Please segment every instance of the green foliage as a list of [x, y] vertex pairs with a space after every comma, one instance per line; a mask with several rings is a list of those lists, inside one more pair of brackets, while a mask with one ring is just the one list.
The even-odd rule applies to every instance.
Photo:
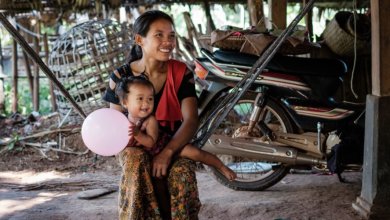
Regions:
[[19, 135], [15, 135], [13, 138], [12, 142], [7, 145], [7, 150], [9, 150], [9, 151], [14, 149], [15, 145], [18, 141], [19, 139]]
[[11, 36], [5, 28], [1, 27], [0, 30], [0, 36], [1, 42], [0, 40], [1, 44], [2, 48], [3, 48], [8, 45], [11, 45], [12, 43], [12, 38]]
[[[18, 84], [18, 110], [21, 114], [26, 115], [33, 111], [32, 96], [31, 92], [29, 88], [28, 81], [27, 79], [19, 79]], [[41, 114], [47, 114], [51, 112], [50, 93], [49, 84], [49, 80], [45, 79], [40, 79], [40, 89], [39, 94], [40, 104], [39, 109]], [[12, 114], [12, 96], [13, 92], [11, 83], [5, 80], [5, 111], [6, 115]]]

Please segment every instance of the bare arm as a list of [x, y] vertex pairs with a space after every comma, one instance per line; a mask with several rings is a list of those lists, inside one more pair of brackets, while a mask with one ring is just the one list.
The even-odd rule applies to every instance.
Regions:
[[181, 150], [192, 138], [196, 131], [198, 124], [197, 101], [195, 97], [188, 97], [183, 99], [181, 104], [181, 108], [183, 117], [183, 121], [180, 127], [167, 145], [159, 154], [154, 157], [153, 164], [153, 176], [159, 177], [167, 175], [167, 169], [171, 161], [173, 155], [177, 152]]
[[194, 135], [197, 129], [198, 125], [197, 101], [195, 97], [189, 97], [184, 99], [183, 99], [181, 108], [183, 117], [183, 121], [180, 127], [172, 138], [170, 142], [168, 144], [164, 149], [164, 150], [172, 152], [172, 155], [183, 148], [186, 144], [188, 144]]
[[[109, 107], [113, 109], [115, 109], [121, 112], [122, 112], [122, 110], [121, 106], [113, 103], [110, 103]], [[109, 87], [113, 90], [114, 90], [115, 92], [116, 84], [110, 77], [109, 82]], [[118, 71], [115, 70], [114, 72], [117, 77], [120, 78], [120, 76], [118, 72]]]
[[149, 116], [149, 118], [143, 123], [146, 123], [146, 126], [145, 131], [140, 131], [135, 134], [134, 135], [135, 140], [141, 145], [145, 147], [146, 149], [150, 149], [154, 147], [158, 137], [158, 123], [154, 116]]

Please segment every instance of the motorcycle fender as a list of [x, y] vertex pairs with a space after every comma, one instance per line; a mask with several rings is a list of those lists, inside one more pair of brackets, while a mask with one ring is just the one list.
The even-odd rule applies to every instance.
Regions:
[[212, 103], [215, 99], [219, 97], [219, 96], [223, 91], [227, 91], [230, 87], [222, 83], [215, 82], [211, 82], [208, 86], [208, 88], [202, 89], [198, 99], [198, 115], [202, 115], [209, 105], [213, 105], [216, 103]]

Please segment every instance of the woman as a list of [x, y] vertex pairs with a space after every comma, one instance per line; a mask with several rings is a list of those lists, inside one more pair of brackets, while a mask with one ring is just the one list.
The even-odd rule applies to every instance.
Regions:
[[119, 213], [120, 219], [197, 219], [200, 205], [195, 174], [195, 166], [191, 160], [174, 157], [191, 139], [195, 133], [198, 123], [196, 94], [193, 75], [184, 63], [169, 59], [175, 46], [175, 35], [172, 18], [161, 11], [147, 11], [136, 20], [133, 27], [135, 41], [129, 62], [115, 71], [111, 76], [109, 86], [103, 99], [110, 102], [110, 108], [122, 110], [118, 99], [114, 92], [117, 82], [124, 76], [134, 76], [145, 75], [153, 85], [155, 89], [155, 116], [159, 123], [159, 130], [165, 135], [160, 135], [159, 138], [171, 138], [168, 143], [152, 160], [148, 154], [139, 148], [131, 147], [126, 147], [119, 155], [122, 171], [119, 200]]

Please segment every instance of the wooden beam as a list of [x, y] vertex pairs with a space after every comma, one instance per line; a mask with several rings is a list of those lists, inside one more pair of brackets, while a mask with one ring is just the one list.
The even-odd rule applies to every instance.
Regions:
[[390, 61], [389, 63], [390, 55], [390, 46], [389, 42], [390, 30], [390, 26], [388, 20], [388, 10], [390, 10], [390, 1], [371, 0], [371, 12], [372, 54], [372, 90], [373, 95], [380, 96], [390, 96]]
[[248, 0], [247, 4], [248, 4], [249, 13], [250, 19], [250, 23], [252, 26], [256, 26], [257, 24], [264, 15], [263, 6], [263, 0]]
[[285, 29], [286, 27], [287, 19], [287, 0], [268, 0], [269, 8], [269, 17], [272, 22], [276, 25], [278, 29]]

